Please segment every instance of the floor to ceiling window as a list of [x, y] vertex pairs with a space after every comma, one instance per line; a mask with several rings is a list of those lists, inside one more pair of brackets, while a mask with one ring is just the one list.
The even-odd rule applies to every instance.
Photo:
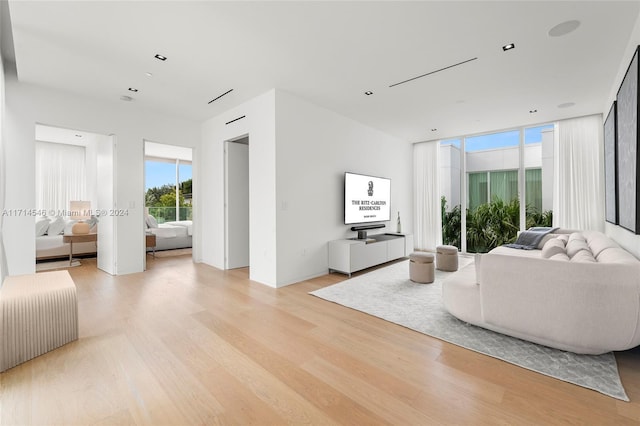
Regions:
[[553, 166], [553, 124], [442, 141], [440, 146], [442, 162], [441, 167], [441, 180], [443, 231], [443, 243], [454, 245], [465, 252], [486, 252], [497, 246], [514, 241], [518, 231], [534, 226], [551, 226]]
[[452, 139], [440, 142], [440, 183], [443, 242], [444, 244], [453, 245], [461, 249], [461, 187], [460, 183], [461, 173], [461, 139]]

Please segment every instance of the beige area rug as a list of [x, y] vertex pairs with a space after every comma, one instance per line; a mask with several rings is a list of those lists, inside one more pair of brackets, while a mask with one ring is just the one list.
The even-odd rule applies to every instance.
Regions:
[[79, 260], [73, 260], [70, 266], [68, 259], [61, 261], [48, 261], [36, 263], [36, 272], [48, 271], [50, 270], [61, 269], [79, 266], [82, 264]]
[[[578, 385], [624, 401], [629, 401], [620, 379], [614, 354], [610, 352], [602, 355], [580, 355], [543, 346], [501, 334], [466, 323], [449, 314], [443, 306], [441, 286], [443, 280], [451, 273], [436, 270], [436, 281], [431, 284], [417, 284], [409, 280], [409, 261], [402, 261], [312, 292], [314, 296], [381, 318], [419, 332], [554, 378]], [[473, 260], [460, 257], [460, 268]]]

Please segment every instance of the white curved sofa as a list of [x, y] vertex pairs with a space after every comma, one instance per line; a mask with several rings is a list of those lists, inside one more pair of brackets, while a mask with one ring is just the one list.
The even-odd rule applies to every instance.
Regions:
[[466, 322], [501, 333], [558, 349], [584, 354], [598, 354], [632, 348], [640, 344], [640, 261], [602, 233], [594, 231], [584, 231], [550, 238], [541, 250], [521, 250], [499, 246], [486, 254], [476, 256], [476, 262], [451, 275], [443, 283], [443, 300], [445, 308], [453, 315]]

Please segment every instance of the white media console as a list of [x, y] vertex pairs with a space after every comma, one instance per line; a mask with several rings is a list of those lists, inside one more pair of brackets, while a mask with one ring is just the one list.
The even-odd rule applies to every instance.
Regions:
[[345, 239], [330, 241], [328, 244], [328, 266], [330, 274], [332, 271], [344, 273], [350, 275], [354, 272], [404, 257], [409, 256], [413, 250], [413, 238], [412, 234], [395, 234], [388, 233], [384, 234], [371, 235], [366, 239]]

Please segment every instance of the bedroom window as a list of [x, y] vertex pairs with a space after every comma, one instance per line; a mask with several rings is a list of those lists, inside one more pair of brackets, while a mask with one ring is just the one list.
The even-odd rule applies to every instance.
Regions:
[[155, 158], [145, 160], [146, 182], [146, 187], [145, 203], [150, 215], [154, 217], [158, 223], [180, 220], [192, 220], [192, 209], [191, 205], [192, 195], [192, 166], [190, 161], [175, 159], [163, 159]]
[[87, 200], [86, 169], [86, 155], [84, 146], [71, 145], [62, 143], [54, 143], [37, 141], [35, 147], [35, 165], [36, 175], [35, 179], [36, 189], [36, 210], [54, 211], [56, 215], [64, 215], [60, 213], [68, 210], [70, 200]]

